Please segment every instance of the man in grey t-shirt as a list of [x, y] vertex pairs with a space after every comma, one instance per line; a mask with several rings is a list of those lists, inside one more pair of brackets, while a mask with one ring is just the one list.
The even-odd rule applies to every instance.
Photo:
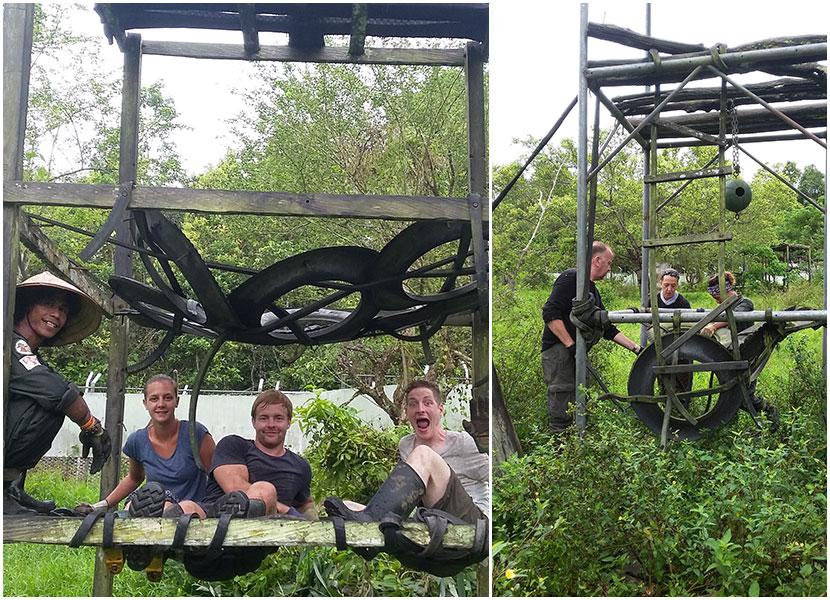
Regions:
[[340, 516], [346, 520], [365, 521], [377, 521], [390, 511], [405, 517], [417, 504], [442, 510], [472, 524], [488, 516], [490, 500], [488, 455], [479, 453], [472, 437], [468, 433], [447, 431], [442, 427], [443, 403], [439, 388], [433, 383], [425, 380], [415, 380], [406, 389], [406, 417], [415, 432], [402, 438], [399, 445], [399, 452], [402, 459], [366, 506], [336, 498], [328, 498], [325, 502], [328, 514]]

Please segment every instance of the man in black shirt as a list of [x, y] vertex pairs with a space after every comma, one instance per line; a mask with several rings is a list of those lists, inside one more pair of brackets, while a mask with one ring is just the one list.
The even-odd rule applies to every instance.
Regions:
[[680, 275], [675, 269], [669, 268], [661, 272], [660, 282], [661, 290], [658, 296], [658, 308], [665, 309], [690, 309], [691, 307], [687, 299], [677, 291]]
[[[552, 433], [561, 433], [573, 423], [573, 416], [570, 408], [575, 398], [575, 349], [576, 329], [569, 319], [576, 293], [576, 269], [568, 269], [556, 279], [550, 296], [542, 309], [542, 314], [545, 325], [542, 337], [542, 364], [547, 390], [549, 425]], [[614, 254], [610, 247], [596, 240], [593, 244], [589, 278], [589, 292], [593, 294], [598, 308], [605, 309], [594, 282], [602, 279], [610, 272]], [[636, 354], [640, 352], [641, 348], [611, 324], [603, 334], [603, 338], [611, 340]]]
[[[208, 516], [216, 516], [226, 508], [237, 510], [244, 516], [282, 515], [316, 517], [316, 509], [310, 493], [311, 467], [306, 460], [285, 447], [285, 435], [291, 423], [293, 408], [289, 398], [277, 390], [268, 390], [258, 395], [250, 411], [256, 439], [250, 440], [234, 435], [224, 437], [217, 443], [209, 476], [204, 504]], [[226, 507], [229, 503], [235, 506]]]
[[94, 474], [100, 470], [111, 453], [110, 439], [99, 420], [92, 415], [78, 387], [53, 370], [37, 353], [40, 347], [65, 345], [79, 341], [97, 330], [101, 320], [101, 310], [93, 300], [74, 286], [45, 271], [17, 285], [8, 394], [8, 409], [4, 425], [3, 514], [15, 514], [51, 511], [55, 503], [35, 500], [24, 491], [26, 470], [35, 466], [50, 448], [67, 416], [81, 428], [80, 439], [85, 457], [92, 449], [93, 459], [90, 472]]

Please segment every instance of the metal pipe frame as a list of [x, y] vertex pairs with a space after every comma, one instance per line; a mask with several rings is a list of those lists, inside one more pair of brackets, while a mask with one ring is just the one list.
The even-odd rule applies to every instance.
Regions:
[[784, 178], [761, 161], [744, 149], [741, 144], [738, 144], [738, 149], [747, 156], [784, 184], [791, 190], [795, 192], [806, 200], [811, 205], [823, 213], [825, 213], [825, 208], [819, 204], [813, 199], [797, 188]]
[[[588, 23], [588, 4], [580, 3], [580, 39], [579, 62], [577, 164], [577, 255], [576, 259], [577, 277], [577, 300], [583, 300], [586, 280], [591, 274], [585, 272], [586, 257], [591, 251], [587, 243], [587, 146], [588, 82], [585, 73], [585, 67], [587, 63], [588, 41], [587, 31]], [[577, 328], [575, 366], [575, 402], [576, 406], [575, 423], [580, 436], [584, 435], [587, 423], [586, 414], [586, 399], [584, 390], [587, 379], [587, 347], [581, 331]]]
[[[665, 74], [681, 74], [695, 68], [715, 65], [715, 58], [711, 55], [675, 59], [669, 58], [662, 60], [659, 65], [652, 62], [601, 67], [585, 68], [585, 75], [588, 80], [604, 85], [632, 85], [626, 82], [620, 83], [613, 82], [614, 78], [655, 76]], [[827, 60], [827, 42], [739, 52], [727, 52], [719, 55], [719, 59], [724, 63], [752, 67], [759, 63], [796, 59], [800, 63]]]
[[811, 132], [783, 113], [736, 81], [712, 65], [708, 65], [707, 69], [727, 82], [731, 85], [745, 94], [784, 122], [808, 137], [817, 143], [825, 149], [827, 149], [827, 144]]
[[[827, 317], [827, 310], [809, 310], [775, 311], [753, 310], [755, 311], [735, 312], [734, 317], [736, 322], [782, 322], [813, 321], [826, 323]], [[659, 309], [658, 320], [662, 323], [673, 323], [674, 315], [679, 312], [679, 318], [681, 323], [695, 323], [706, 317], [709, 313], [693, 309], [679, 309], [673, 310]], [[651, 309], [641, 308], [637, 309], [649, 312], [608, 311], [608, 318], [611, 323], [650, 323], [652, 319]]]

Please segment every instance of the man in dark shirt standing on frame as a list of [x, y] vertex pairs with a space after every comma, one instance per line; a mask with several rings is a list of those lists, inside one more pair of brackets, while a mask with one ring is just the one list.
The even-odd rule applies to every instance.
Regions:
[[[552, 433], [557, 434], [567, 429], [573, 422], [572, 406], [575, 399], [575, 373], [576, 329], [569, 319], [577, 293], [576, 269], [565, 270], [556, 280], [551, 293], [542, 310], [545, 327], [542, 337], [542, 362], [543, 374], [547, 387], [549, 426]], [[594, 297], [598, 308], [604, 310], [604, 306], [594, 282], [602, 279], [610, 272], [614, 254], [609, 246], [595, 240], [592, 247], [588, 290]], [[612, 324], [602, 335], [638, 355], [642, 348], [622, 333]]]

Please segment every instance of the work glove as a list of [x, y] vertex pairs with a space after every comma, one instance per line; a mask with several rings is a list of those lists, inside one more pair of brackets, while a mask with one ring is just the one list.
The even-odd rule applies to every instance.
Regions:
[[91, 449], [93, 458], [90, 468], [90, 474], [94, 474], [100, 471], [105, 463], [111, 455], [111, 441], [107, 432], [102, 426], [99, 420], [96, 417], [93, 425], [87, 429], [82, 430], [79, 435], [79, 439], [82, 445], [82, 458], [88, 458]]
[[574, 359], [575, 359], [576, 355], [576, 343], [575, 343], [570, 346], [565, 348], [569, 355]]

